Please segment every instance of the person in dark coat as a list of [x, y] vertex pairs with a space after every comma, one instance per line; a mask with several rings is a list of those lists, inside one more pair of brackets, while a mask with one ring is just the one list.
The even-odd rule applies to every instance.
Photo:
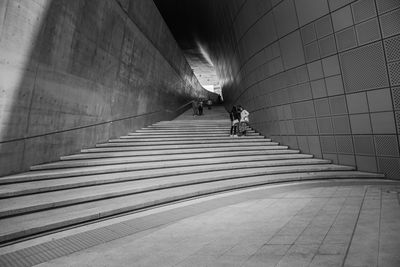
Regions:
[[233, 106], [230, 113], [231, 125], [230, 133], [230, 137], [238, 137], [237, 133], [238, 131], [238, 127], [240, 119], [240, 114], [237, 109], [236, 106]]
[[198, 115], [203, 115], [203, 102], [201, 99], [198, 104], [198, 113], [199, 111]]
[[198, 108], [197, 101], [195, 100], [193, 100], [192, 103], [193, 116], [197, 116], [198, 114]]

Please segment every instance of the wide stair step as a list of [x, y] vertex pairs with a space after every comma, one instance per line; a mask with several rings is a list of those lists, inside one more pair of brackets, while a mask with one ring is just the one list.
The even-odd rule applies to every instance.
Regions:
[[190, 111], [173, 121], [159, 122], [129, 134], [92, 148], [84, 149], [79, 154], [64, 156], [57, 162], [32, 166], [29, 172], [0, 177], [0, 244], [21, 239], [82, 223], [86, 223], [151, 207], [177, 201], [249, 187], [273, 183], [308, 180], [349, 178], [366, 179], [384, 178], [383, 175], [356, 171], [353, 167], [336, 165], [327, 160], [314, 158], [308, 154], [304, 154], [261, 136], [250, 127], [246, 136], [238, 138], [229, 137], [230, 123], [222, 107], [214, 107], [211, 111], [207, 110], [207, 119], [190, 116]]
[[[170, 188], [147, 188], [147, 191], [142, 187], [142, 193], [137, 192], [133, 194], [122, 195], [118, 197], [100, 199], [96, 201], [90, 201], [81, 199], [79, 204], [71, 205], [67, 205], [68, 200], [64, 200], [65, 207], [59, 202], [59, 208], [51, 207], [51, 209], [10, 216], [1, 219], [0, 224], [0, 242], [4, 242], [25, 237], [36, 234], [84, 222], [96, 220], [107, 217], [154, 206], [205, 195], [237, 189], [280, 182], [311, 180], [319, 179], [344, 178], [377, 178], [375, 174], [351, 171], [330, 171], [326, 170], [322, 172], [302, 172], [254, 176], [232, 179], [219, 180], [212, 182], [207, 182], [193, 181], [195, 184], [181, 185], [170, 185]], [[24, 210], [28, 210], [34, 207], [15, 206], [15, 209], [20, 211]], [[39, 203], [35, 201], [37, 207], [41, 207]], [[53, 203], [55, 199], [52, 199], [47, 202]]]
[[[95, 166], [63, 168], [58, 168], [54, 169], [50, 168], [46, 169], [46, 165], [43, 166], [44, 170], [30, 172], [19, 175], [10, 176], [0, 179], [0, 184], [8, 183], [10, 180], [14, 182], [32, 180], [39, 180], [63, 177], [68, 177], [108, 173], [134, 171], [150, 170], [151, 171], [150, 175], [156, 173], [157, 169], [161, 169], [161, 175], [168, 172], [181, 173], [185, 172], [200, 171], [205, 172], [217, 169], [234, 169], [258, 166], [265, 167], [291, 165], [300, 165], [318, 163], [328, 163], [331, 161], [327, 160], [302, 158], [297, 158], [293, 159], [267, 160], [234, 162], [230, 163], [215, 163], [211, 160], [205, 160], [193, 162], [167, 163], [161, 163], [161, 164], [152, 162], [146, 163], [115, 164]], [[31, 167], [34, 168], [39, 168], [42, 166], [38, 165], [37, 167]], [[202, 162], [205, 163], [203, 166]]]
[[[260, 140], [271, 141], [271, 139], [267, 139], [263, 136], [260, 135], [256, 136], [241, 136], [240, 138], [236, 138], [232, 139], [231, 137], [228, 137], [228, 133], [224, 134], [226, 135], [218, 136], [210, 137], [210, 136], [205, 139], [204, 137], [184, 136], [186, 137], [169, 136], [167, 137], [149, 136], [144, 137], [140, 136], [122, 136], [118, 139], [116, 140], [126, 139], [134, 141], [181, 141], [200, 140], [227, 141], [231, 140], [235, 140], [240, 141], [238, 140], [250, 141], [255, 140], [259, 141]], [[114, 140], [116, 139], [111, 139]]]
[[85, 153], [61, 157], [61, 160], [70, 160], [89, 159], [112, 158], [116, 159], [116, 160], [129, 157], [134, 157], [146, 160], [153, 158], [157, 159], [159, 157], [163, 158], [167, 157], [172, 159], [191, 158], [215, 157], [230, 156], [237, 156], [260, 155], [265, 155], [288, 154], [295, 154], [301, 152], [298, 150], [285, 149], [275, 150], [232, 150], [234, 149], [226, 151], [217, 151], [211, 152], [200, 150], [203, 153], [183, 153], [185, 152], [177, 153], [169, 153], [164, 155], [160, 154], [152, 155], [142, 154], [144, 155], [139, 154], [134, 151], [111, 152]]
[[221, 151], [240, 151], [263, 150], [285, 150], [289, 148], [286, 146], [260, 146], [248, 144], [247, 146], [233, 145], [227, 145], [218, 147], [208, 146], [209, 147], [194, 148], [188, 147], [184, 149], [182, 148], [172, 148], [158, 147], [153, 149], [145, 148], [147, 147], [142, 148], [130, 146], [112, 147], [100, 147], [88, 149], [83, 149], [80, 151], [87, 153], [109, 152], [128, 151], [136, 151], [137, 155], [151, 154], [155, 155], [162, 154], [170, 154], [193, 153], [220, 152]]
[[68, 168], [90, 166], [96, 166], [116, 164], [130, 164], [132, 167], [134, 163], [143, 167], [147, 164], [151, 164], [150, 167], [155, 168], [173, 166], [195, 165], [212, 164], [223, 163], [246, 162], [251, 161], [274, 160], [297, 159], [308, 158], [312, 158], [312, 155], [291, 153], [290, 154], [258, 155], [260, 156], [250, 154], [245, 157], [241, 156], [219, 156], [215, 153], [205, 157], [205, 155], [201, 154], [195, 155], [196, 157], [190, 159], [186, 156], [173, 158], [175, 157], [168, 155], [163, 156], [143, 157], [110, 158], [78, 160], [66, 160], [54, 163], [38, 165], [30, 167], [33, 170], [40, 170], [64, 168]]
[[135, 147], [140, 150], [148, 149], [152, 150], [157, 149], [175, 149], [198, 148], [207, 148], [214, 147], [212, 148], [221, 147], [240, 147], [259, 146], [257, 147], [264, 146], [277, 146], [280, 144], [276, 142], [266, 142], [260, 141], [262, 142], [236, 142], [238, 143], [233, 142], [221, 143], [222, 142], [216, 143], [211, 143], [205, 142], [193, 144], [177, 144], [173, 145], [169, 144], [160, 145], [162, 144], [150, 145], [145, 146], [143, 145], [139, 146], [136, 144], [129, 142], [125, 142], [117, 143], [113, 142], [109, 143], [97, 144], [96, 147]]

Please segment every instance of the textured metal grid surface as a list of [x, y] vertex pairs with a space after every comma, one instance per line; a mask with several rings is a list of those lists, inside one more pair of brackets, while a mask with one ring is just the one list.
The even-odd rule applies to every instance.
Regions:
[[378, 157], [378, 171], [385, 174], [389, 178], [399, 179], [400, 175], [400, 159], [398, 158], [394, 158]]
[[397, 128], [397, 132], [400, 132], [400, 111], [395, 111], [395, 119]]
[[301, 33], [303, 44], [307, 44], [311, 42], [316, 40], [316, 33], [314, 28], [314, 24], [312, 23], [308, 25], [303, 27], [301, 30]]
[[335, 140], [334, 136], [321, 136], [320, 138], [321, 144], [321, 148], [323, 153], [336, 153], [336, 147]]
[[339, 164], [340, 164], [348, 166], [356, 166], [355, 157], [354, 155], [338, 154], [338, 160]]
[[332, 119], [329, 117], [324, 117], [322, 118], [318, 118], [317, 121], [319, 132], [321, 134], [333, 134], [333, 130]]
[[312, 101], [308, 101], [304, 102], [296, 103], [292, 104], [292, 113], [295, 119], [296, 118], [306, 118], [313, 117], [315, 116], [314, 109], [314, 105]]
[[384, 40], [386, 56], [387, 57], [387, 61], [390, 62], [400, 60], [400, 35], [398, 36], [397, 36]]
[[307, 136], [308, 140], [308, 141], [310, 152], [311, 153], [316, 157], [321, 157], [321, 147], [320, 143], [319, 136]]
[[352, 4], [353, 18], [355, 23], [358, 23], [365, 20], [373, 17], [376, 16], [376, 10], [374, 0], [360, 0]]
[[307, 82], [309, 80], [307, 66], [305, 65], [301, 66], [296, 68], [296, 76], [299, 83]]
[[325, 15], [329, 13], [329, 7], [327, 1], [304, 0], [294, 0], [296, 5], [297, 16], [300, 26], [302, 26]]
[[330, 35], [328, 36], [323, 38], [318, 41], [320, 49], [320, 53], [321, 57], [325, 57], [336, 53], [336, 45], [334, 35]]
[[370, 113], [371, 123], [372, 129], [375, 134], [391, 134], [396, 133], [395, 124], [395, 120], [393, 116], [393, 112], [379, 112], [375, 113]]
[[309, 118], [311, 119], [306, 119], [305, 118], [304, 123], [306, 127], [306, 134], [310, 135], [317, 134], [318, 134], [318, 130], [317, 123], [315, 118]]
[[347, 154], [352, 154], [354, 153], [353, 146], [352, 137], [350, 136], [336, 136], [337, 151], [338, 153]]
[[377, 18], [376, 18], [369, 20], [359, 24], [360, 25], [356, 25], [356, 29], [358, 41], [360, 45], [361, 45], [378, 40], [381, 38], [380, 32], [379, 25]]
[[352, 92], [371, 89], [386, 87], [389, 85], [387, 77], [386, 64], [383, 51], [383, 47], [381, 41], [345, 52], [340, 55], [345, 88], [347, 92]]
[[331, 114], [336, 115], [347, 114], [347, 109], [345, 97], [344, 95], [340, 95], [342, 96], [332, 97], [331, 97], [329, 101], [330, 103]]
[[349, 114], [359, 113], [363, 113], [368, 112], [368, 106], [366, 94], [365, 92], [360, 92], [362, 93], [350, 94], [346, 95], [347, 103]]
[[330, 110], [329, 103], [327, 98], [322, 99], [314, 100], [315, 110], [317, 116], [329, 116], [330, 114]]
[[398, 7], [400, 7], [400, 1], [396, 0], [376, 0], [378, 11], [380, 13], [386, 12], [394, 9]]
[[283, 66], [284, 64], [285, 69], [289, 69], [303, 64], [305, 63], [305, 59], [304, 55], [303, 46], [301, 40], [300, 31], [296, 31], [286, 36], [279, 41], [282, 54]]
[[340, 52], [348, 49], [353, 48], [357, 46], [356, 34], [355, 33], [354, 27], [351, 27], [337, 33], [336, 35], [338, 50]]
[[306, 136], [297, 136], [299, 147], [302, 153], [309, 153], [310, 149], [309, 148], [308, 141]]
[[301, 84], [300, 83], [297, 87], [293, 87], [291, 93], [292, 101], [299, 101], [312, 99], [312, 94], [310, 84], [309, 82]]
[[315, 22], [315, 28], [318, 39], [319, 38], [323, 37], [332, 33], [333, 33], [333, 28], [330, 15], [326, 15], [328, 16], [325, 16]]
[[335, 135], [336, 134], [349, 134], [351, 133], [350, 129], [350, 125], [349, 121], [348, 116], [344, 115], [346, 116], [336, 116], [332, 118], [333, 126]]
[[321, 60], [320, 60], [307, 64], [308, 71], [309, 75], [311, 81], [314, 80], [320, 79], [324, 77], [323, 69], [322, 68], [322, 64]]
[[356, 156], [356, 158], [357, 166], [358, 170], [362, 171], [377, 172], [377, 168], [376, 157], [368, 156]]
[[392, 98], [390, 94], [390, 89], [388, 88], [383, 88], [385, 89], [373, 90], [367, 92], [368, 102], [370, 112], [391, 111], [393, 110]]
[[343, 94], [344, 92], [342, 79], [341, 75], [336, 75], [338, 76], [333, 76], [326, 78], [325, 83], [326, 81], [326, 87], [328, 95], [330, 96]]
[[380, 18], [381, 25], [383, 37], [389, 37], [400, 33], [400, 8], [389, 13], [382, 15]]
[[332, 13], [331, 12], [333, 26], [335, 32], [351, 26], [354, 24], [351, 10], [350, 6], [346, 6]]
[[391, 85], [393, 86], [400, 85], [400, 61], [396, 62], [388, 64], [390, 80]]
[[274, 19], [276, 23], [277, 32], [279, 37], [281, 37], [293, 30], [297, 28], [298, 26], [295, 7], [293, 1], [291, 0], [287, 0], [283, 1], [273, 9]]
[[325, 84], [324, 79], [319, 79], [321, 80], [312, 81], [311, 84], [312, 92], [314, 100], [315, 98], [319, 98], [327, 96], [326, 88]]
[[318, 43], [319, 42], [314, 42], [309, 44], [305, 46], [304, 45], [305, 56], [306, 62], [310, 62], [316, 60], [320, 58]]
[[288, 144], [291, 149], [295, 149], [298, 148], [298, 145], [296, 136], [288, 136]]
[[399, 110], [400, 110], [400, 87], [392, 87], [392, 100], [394, 108], [394, 109]]
[[375, 150], [374, 146], [373, 137], [368, 135], [360, 135], [358, 136], [354, 136], [354, 143], [355, 153], [361, 155], [373, 155], [375, 154]]
[[376, 135], [378, 136], [374, 136], [375, 142], [375, 146], [377, 155], [382, 156], [399, 156], [399, 149], [398, 145], [397, 136], [395, 135]]
[[333, 56], [326, 58], [325, 57], [322, 61], [323, 71], [325, 75], [325, 77], [342, 74], [341, 73], [340, 66], [338, 57], [337, 55], [333, 55]]
[[339, 164], [338, 158], [338, 154], [334, 153], [324, 153], [323, 156], [324, 159], [331, 160], [332, 163], [335, 164]]
[[333, 11], [345, 5], [350, 3], [355, 0], [328, 0], [329, 4], [330, 10]]

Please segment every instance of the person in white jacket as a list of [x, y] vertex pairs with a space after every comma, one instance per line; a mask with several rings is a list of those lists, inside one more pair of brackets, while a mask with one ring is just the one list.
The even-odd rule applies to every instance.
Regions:
[[239, 131], [239, 136], [246, 135], [246, 132], [249, 120], [249, 112], [242, 107], [240, 106], [238, 106], [238, 108], [240, 112], [240, 116]]

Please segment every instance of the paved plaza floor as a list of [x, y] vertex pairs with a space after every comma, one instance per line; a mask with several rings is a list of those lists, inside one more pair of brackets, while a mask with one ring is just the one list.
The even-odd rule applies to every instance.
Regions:
[[[58, 240], [68, 238], [82, 244], [80, 249], [68, 255], [55, 258], [37, 266], [297, 266], [400, 266], [400, 208], [399, 204], [400, 184], [394, 182], [338, 180], [320, 182], [316, 181], [275, 185], [230, 192], [173, 204], [86, 226], [19, 244], [3, 248], [0, 253], [15, 252], [24, 248], [46, 242], [50, 252], [52, 243], [58, 244], [58, 250], [67, 249]], [[94, 229], [104, 231], [124, 233], [111, 241], [94, 245], [89, 242], [91, 235], [84, 235]], [[128, 232], [131, 227], [136, 228], [135, 232]], [[82, 238], [71, 239], [71, 235]]]

